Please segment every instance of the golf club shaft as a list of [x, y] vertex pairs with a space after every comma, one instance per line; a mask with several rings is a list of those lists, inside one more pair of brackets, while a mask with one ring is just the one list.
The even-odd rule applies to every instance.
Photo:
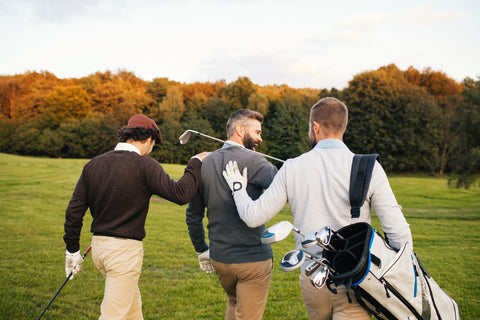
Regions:
[[325, 266], [331, 270], [331, 271], [335, 272], [331, 266], [323, 260], [321, 260], [315, 257], [307, 252], [304, 251], [306, 257], [320, 264]]
[[[62, 289], [71, 277], [73, 274], [73, 269], [66, 278], [51, 300], [50, 301], [41, 314], [37, 319], [38, 320], [42, 319], [41, 318], [48, 309], [49, 307]], [[82, 257], [83, 260], [85, 257], [91, 249], [91, 246], [89, 246], [85, 252]]]
[[[208, 138], [212, 139], [216, 141], [224, 143], [225, 144], [234, 145], [236, 144], [230, 143], [227, 141], [222, 140], [215, 137], [210, 136], [200, 132], [192, 130], [186, 130], [188, 131], [195, 134]], [[258, 152], [254, 150], [249, 149], [245, 149], [251, 152], [259, 154], [267, 158], [278, 161], [283, 163], [286, 161], [272, 156], [271, 156]]]

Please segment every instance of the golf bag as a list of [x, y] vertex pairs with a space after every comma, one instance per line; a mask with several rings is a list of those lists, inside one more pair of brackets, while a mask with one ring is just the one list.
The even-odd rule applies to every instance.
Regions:
[[[329, 261], [334, 272], [331, 272], [327, 284], [328, 288], [335, 293], [335, 289], [332, 284], [345, 286], [352, 289], [359, 304], [374, 315], [378, 319], [444, 319], [460, 319], [459, 310], [455, 300], [442, 290], [430, 275], [413, 251], [411, 244], [405, 244], [399, 251], [392, 248], [381, 234], [375, 230], [368, 223], [360, 222], [341, 228], [333, 234], [330, 243], [335, 250], [324, 250], [323, 256]], [[352, 216], [356, 214], [363, 203], [377, 155], [357, 155], [352, 167], [350, 195], [352, 207]]]

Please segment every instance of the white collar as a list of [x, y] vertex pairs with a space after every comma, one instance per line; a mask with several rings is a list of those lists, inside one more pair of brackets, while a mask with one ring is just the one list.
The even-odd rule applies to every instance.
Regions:
[[117, 151], [126, 151], [135, 152], [141, 155], [141, 153], [139, 149], [135, 146], [131, 144], [123, 142], [119, 142], [116, 146], [114, 150]]
[[227, 140], [223, 146], [223, 148], [230, 146], [238, 146], [244, 148], [245, 148], [244, 146], [238, 143], [231, 140]]

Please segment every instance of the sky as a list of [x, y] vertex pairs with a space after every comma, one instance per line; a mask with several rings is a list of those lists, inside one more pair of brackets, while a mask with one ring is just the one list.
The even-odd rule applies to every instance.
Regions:
[[30, 71], [48, 71], [60, 78], [81, 78], [98, 72], [126, 70], [147, 81], [164, 77], [184, 83], [225, 81], [229, 83], [241, 77], [247, 77], [254, 83], [260, 85], [287, 85], [294, 88], [344, 89], [355, 75], [393, 63], [402, 71], [412, 66], [421, 72], [427, 68], [440, 71], [459, 82], [468, 77], [477, 80], [480, 76], [480, 0], [399, 1], [379, 0], [326, 1], [320, 0], [242, 0], [0, 0], [0, 75], [21, 74]]

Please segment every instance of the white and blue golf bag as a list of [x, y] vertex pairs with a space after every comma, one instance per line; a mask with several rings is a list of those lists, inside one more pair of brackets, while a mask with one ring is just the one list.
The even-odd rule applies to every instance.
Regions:
[[[460, 316], [458, 306], [454, 299], [441, 289], [422, 264], [413, 250], [412, 245], [407, 243], [398, 251], [391, 247], [382, 235], [367, 223], [359, 222], [342, 228], [333, 233], [330, 244], [335, 250], [324, 250], [323, 255], [330, 263], [332, 271], [327, 282], [328, 288], [335, 293], [332, 284], [339, 285], [344, 285], [354, 291], [357, 301], [378, 319], [460, 320]], [[368, 189], [372, 170], [378, 155], [356, 155], [352, 167], [350, 190], [351, 213], [353, 217], [359, 214]]]
[[427, 320], [432, 319], [455, 320], [460, 319], [459, 310], [455, 300], [442, 290], [430, 275], [412, 250], [410, 245], [406, 244], [398, 251], [389, 246], [385, 239], [367, 223], [357, 223], [345, 227], [335, 232], [332, 236], [330, 243], [336, 250], [324, 250], [324, 257], [329, 261], [334, 272], [330, 272], [329, 278], [326, 285], [334, 292], [331, 284], [339, 285], [343, 284], [352, 289], [360, 305], [370, 312], [378, 319], [416, 319]]

